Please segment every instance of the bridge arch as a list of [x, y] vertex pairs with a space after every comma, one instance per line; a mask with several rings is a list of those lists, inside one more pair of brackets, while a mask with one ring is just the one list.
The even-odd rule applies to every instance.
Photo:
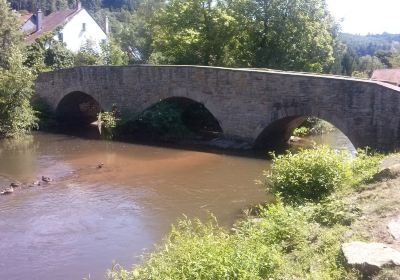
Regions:
[[153, 124], [157, 126], [158, 129], [170, 130], [172, 132], [180, 127], [187, 129], [198, 136], [200, 135], [214, 138], [222, 133], [223, 131], [219, 121], [215, 115], [207, 108], [207, 106], [193, 98], [180, 96], [173, 96], [160, 99], [145, 103], [148, 106], [142, 106], [134, 121], [139, 122], [143, 125], [148, 125], [151, 129]]
[[97, 114], [102, 111], [101, 104], [92, 96], [82, 91], [73, 91], [64, 95], [58, 103], [55, 111], [57, 119], [61, 122], [71, 125], [75, 125], [84, 126], [89, 124], [97, 119]]
[[353, 146], [357, 147], [357, 139], [355, 139], [354, 134], [350, 134], [343, 122], [334, 118], [328, 117], [323, 117], [310, 114], [308, 115], [298, 115], [286, 116], [278, 119], [271, 122], [259, 132], [255, 139], [253, 146], [257, 149], [262, 149], [273, 150], [277, 148], [285, 147], [288, 143], [292, 135], [294, 130], [304, 123], [305, 120], [310, 117], [315, 117], [331, 124], [332, 125], [347, 137]]

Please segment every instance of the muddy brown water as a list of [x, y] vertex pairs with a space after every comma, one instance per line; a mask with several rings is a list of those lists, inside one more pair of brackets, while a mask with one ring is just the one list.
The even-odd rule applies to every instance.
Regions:
[[[32, 182], [44, 175], [52, 177], [55, 181], [45, 186], [17, 189], [12, 195], [0, 196], [0, 280], [25, 279], [104, 279], [106, 271], [115, 261], [128, 268], [133, 264], [140, 262], [140, 255], [153, 249], [155, 244], [160, 242], [175, 221], [184, 215], [206, 219], [211, 211], [222, 225], [230, 226], [240, 214], [242, 209], [267, 200], [268, 196], [260, 185], [255, 184], [255, 180], [261, 177], [262, 171], [269, 168], [270, 163], [266, 160], [252, 158], [107, 141], [89, 140], [71, 136], [36, 132], [33, 137], [18, 143], [6, 140], [0, 141], [0, 186], [7, 186], [11, 181]], [[99, 162], [104, 163], [102, 168], [96, 168]]]

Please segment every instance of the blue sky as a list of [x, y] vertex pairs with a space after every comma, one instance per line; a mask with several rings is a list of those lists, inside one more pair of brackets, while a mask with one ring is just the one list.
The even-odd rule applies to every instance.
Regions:
[[381, 33], [386, 32], [400, 34], [400, 0], [326, 0], [329, 9], [336, 19], [344, 19], [342, 23], [342, 31], [345, 32], [364, 35], [370, 33]]

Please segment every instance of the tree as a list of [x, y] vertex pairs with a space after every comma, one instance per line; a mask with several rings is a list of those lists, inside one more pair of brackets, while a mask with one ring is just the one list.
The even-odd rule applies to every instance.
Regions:
[[225, 46], [227, 45], [232, 37], [230, 33], [230, 21], [235, 20], [226, 13], [226, 9], [223, 2], [218, 0], [172, 0], [164, 7], [155, 12], [154, 21], [152, 22], [153, 28], [153, 51], [150, 60], [156, 63], [189, 64], [214, 65], [224, 65]]
[[24, 64], [32, 69], [36, 73], [61, 69], [65, 68], [72, 67], [74, 63], [74, 57], [73, 53], [66, 48], [64, 44], [54, 39], [54, 33], [50, 32], [36, 39], [35, 42], [25, 47], [26, 57]]
[[[352, 74], [361, 77], [365, 77], [370, 78], [374, 70], [379, 69], [385, 68], [385, 65], [381, 63], [381, 62], [378, 57], [367, 55], [359, 58], [359, 62], [356, 71]], [[364, 72], [364, 75], [360, 74]]]
[[103, 63], [103, 64], [110, 65], [127, 65], [129, 61], [129, 59], [128, 54], [121, 49], [119, 45], [114, 38], [110, 36], [107, 42], [101, 45], [102, 52], [101, 52]]
[[99, 50], [96, 50], [92, 41], [87, 41], [80, 49], [78, 53], [75, 56], [74, 62], [74, 66], [98, 65], [104, 64], [102, 62], [102, 58]]
[[33, 82], [34, 76], [30, 70], [23, 63], [24, 59], [21, 51], [22, 45], [22, 35], [18, 31], [19, 24], [16, 15], [11, 10], [5, 0], [0, 0], [0, 42], [1, 46], [0, 51], [0, 137], [7, 137], [16, 136], [28, 132], [35, 124], [37, 120], [30, 105], [30, 99], [33, 93]]
[[[288, 70], [311, 71], [322, 72], [324, 67], [333, 62], [333, 41], [332, 30], [334, 22], [328, 11], [324, 0], [295, 0], [291, 1], [283, 0], [244, 0], [248, 7], [246, 16], [255, 19], [248, 28], [251, 38], [252, 44], [250, 47], [253, 52], [251, 65], [258, 67], [267, 67]], [[232, 9], [236, 8], [236, 1], [232, 1]], [[236, 12], [240, 14], [240, 10]]]
[[171, 0], [165, 6], [156, 12], [152, 22], [153, 32], [153, 48], [150, 61], [159, 63], [218, 65], [278, 68], [277, 69], [323, 72], [333, 61], [333, 36], [334, 22], [327, 9], [324, 0], [224, 0]]

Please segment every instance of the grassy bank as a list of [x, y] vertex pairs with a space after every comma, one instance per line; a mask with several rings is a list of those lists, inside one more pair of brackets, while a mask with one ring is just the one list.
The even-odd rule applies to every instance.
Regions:
[[357, 198], [365, 191], [371, 191], [368, 184], [378, 170], [381, 157], [360, 151], [356, 158], [351, 158], [348, 154], [336, 152], [325, 147], [317, 147], [310, 150], [303, 150], [298, 153], [274, 157], [272, 170], [264, 174], [266, 190], [273, 192], [277, 198], [274, 204], [257, 206], [246, 218], [239, 221], [229, 230], [218, 226], [217, 220], [212, 217], [206, 222], [185, 219], [177, 223], [161, 245], [151, 254], [144, 256], [144, 263], [127, 270], [115, 265], [108, 273], [108, 279], [122, 279], [362, 279], [362, 274], [347, 267], [341, 252], [341, 243], [353, 239], [368, 239], [363, 233], [361, 218], [365, 210]]

